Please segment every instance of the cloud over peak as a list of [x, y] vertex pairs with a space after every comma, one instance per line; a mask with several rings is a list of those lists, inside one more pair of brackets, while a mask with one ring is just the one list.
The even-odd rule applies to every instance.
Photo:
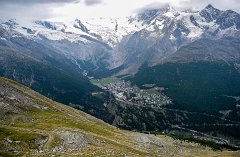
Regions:
[[53, 3], [57, 4], [64, 3], [75, 3], [80, 1], [78, 0], [0, 0], [0, 4], [14, 4], [25, 5], [40, 4], [45, 4], [50, 3], [54, 4]]
[[102, 0], [86, 0], [84, 1], [86, 5], [90, 6], [93, 5], [100, 4], [104, 1]]
[[0, 0], [0, 11], [1, 19], [9, 19], [16, 18], [17, 20], [26, 21], [46, 19], [51, 19], [60, 21], [69, 20], [77, 18], [86, 18], [109, 17], [114, 18], [118, 17], [127, 16], [145, 9], [160, 8], [166, 6], [167, 3], [177, 9], [189, 9], [198, 10], [202, 9], [209, 4], [211, 4], [216, 8], [223, 10], [231, 9], [239, 13], [240, 11], [240, 5], [239, 0]]

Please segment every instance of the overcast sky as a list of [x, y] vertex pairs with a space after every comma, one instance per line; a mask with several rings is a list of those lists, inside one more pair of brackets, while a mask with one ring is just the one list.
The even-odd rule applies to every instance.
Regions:
[[161, 5], [169, 4], [176, 8], [189, 8], [200, 9], [204, 8], [207, 4], [211, 4], [215, 7], [224, 10], [231, 9], [235, 11], [240, 12], [240, 0], [0, 0], [0, 19], [4, 20], [16, 18], [20, 23], [26, 23], [33, 20], [48, 19], [58, 21], [68, 21], [73, 20], [76, 18], [83, 18], [106, 17], [116, 17], [127, 16], [131, 14], [135, 13], [143, 8], [161, 7]]

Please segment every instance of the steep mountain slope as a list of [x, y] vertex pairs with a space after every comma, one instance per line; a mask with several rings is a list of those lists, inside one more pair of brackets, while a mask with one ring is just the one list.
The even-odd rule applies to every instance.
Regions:
[[185, 46], [182, 46], [179, 50], [172, 54], [167, 56], [156, 63], [156, 65], [168, 62], [177, 63], [198, 62], [198, 61], [215, 62], [219, 62], [230, 64], [234, 64], [236, 68], [237, 69], [238, 69], [238, 65], [240, 62], [240, 50], [239, 52], [240, 46], [240, 39], [238, 38], [229, 37], [225, 37], [220, 39], [215, 40], [204, 38], [195, 41]]
[[85, 111], [92, 112], [90, 113], [100, 116], [104, 112], [106, 116], [106, 110], [103, 105], [104, 101], [103, 98], [97, 98], [91, 95], [94, 92], [101, 92], [102, 90], [95, 86], [91, 84], [87, 77], [82, 74], [84, 71], [77, 66], [75, 62], [68, 58], [63, 54], [56, 49], [51, 47], [43, 42], [39, 42], [34, 39], [29, 38], [12, 29], [8, 30], [6, 28], [0, 27], [0, 37], [1, 35], [0, 44], [0, 75], [10, 78], [30, 87], [47, 96], [66, 104], [74, 104], [79, 107], [83, 105]]
[[216, 39], [228, 36], [234, 37], [238, 38], [240, 30], [240, 15], [233, 11], [229, 10], [225, 11], [221, 11], [217, 9], [210, 5], [200, 11], [178, 11], [171, 7], [170, 6], [163, 8], [151, 10], [147, 10], [139, 14], [134, 20], [142, 21], [143, 25], [145, 25], [144, 29], [137, 31], [132, 35], [127, 36], [119, 45], [115, 55], [123, 59], [122, 61], [126, 68], [124, 73], [132, 73], [136, 72], [139, 67], [146, 62], [150, 65], [158, 63], [158, 61], [166, 56], [175, 52], [181, 47], [201, 38]]
[[208, 113], [216, 115], [239, 122], [240, 121], [239, 108], [239, 101], [238, 97], [240, 96], [239, 90], [240, 84], [239, 61], [239, 48], [240, 43], [239, 39], [229, 38], [223, 38], [218, 40], [201, 39], [181, 48], [175, 53], [163, 59], [159, 62], [160, 64], [150, 67], [142, 66], [138, 73], [133, 78], [129, 78], [131, 81], [139, 86], [146, 84], [155, 84], [166, 89], [165, 92], [173, 101], [173, 105], [168, 106], [168, 108], [178, 109], [203, 113]]
[[207, 156], [235, 156], [239, 155], [239, 152], [217, 151], [215, 152], [208, 148], [197, 144], [175, 140], [169, 137], [160, 135], [155, 136], [148, 134], [144, 134], [120, 130], [105, 123], [95, 118], [80, 111], [73, 109], [62, 104], [57, 103], [13, 81], [2, 78], [0, 78], [0, 134], [0, 142], [1, 146], [0, 151], [1, 156], [47, 156], [51, 155], [78, 156], [147, 156], [174, 156], [172, 155], [181, 156], [201, 156], [203, 152]]
[[[37, 44], [44, 45], [47, 49], [55, 52], [55, 57], [61, 56], [62, 57], [70, 63], [68, 64], [73, 64], [74, 68], [81, 72], [85, 70], [84, 66], [87, 62], [91, 67], [88, 69], [92, 70], [96, 70], [100, 68], [105, 68], [108, 64], [109, 52], [111, 49], [108, 45], [98, 40], [94, 37], [84, 32], [79, 28], [73, 24], [68, 27], [63, 23], [56, 22], [40, 21], [33, 22], [31, 25], [26, 26], [21, 26], [14, 20], [10, 20], [1, 24], [2, 28], [7, 32], [11, 32], [7, 35], [2, 37], [1, 39], [6, 39], [7, 41], [9, 37], [23, 37], [22, 41], [19, 41], [19, 44], [24, 44], [25, 40], [29, 40]], [[31, 47], [25, 47], [32, 51], [35, 50]], [[49, 55], [49, 52], [44, 52]], [[78, 21], [76, 19], [75, 23]]]

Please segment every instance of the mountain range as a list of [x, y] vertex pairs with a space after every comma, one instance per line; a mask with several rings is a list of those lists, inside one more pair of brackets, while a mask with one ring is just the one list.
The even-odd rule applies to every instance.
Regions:
[[[111, 19], [113, 18], [88, 19], [83, 21], [78, 19], [72, 22], [65, 23], [61, 22], [35, 21], [31, 25], [21, 26], [15, 21], [11, 20], [1, 23], [2, 29], [12, 32], [14, 38], [22, 37], [44, 45], [62, 55], [78, 68], [83, 70], [96, 71], [100, 68], [113, 69], [119, 67], [118, 73], [136, 73], [139, 67], [146, 62], [150, 65], [158, 64], [160, 59], [161, 60], [167, 56], [174, 53], [183, 46], [187, 45], [192, 42], [201, 39], [209, 39], [216, 40], [225, 37], [229, 37], [238, 38], [240, 26], [240, 15], [236, 12], [230, 10], [224, 11], [215, 8], [211, 5], [206, 6], [203, 10], [197, 11], [188, 10], [178, 11], [169, 5], [158, 9], [150, 9], [142, 11], [136, 15], [123, 18]], [[85, 62], [88, 62], [90, 69], [84, 67]], [[3, 36], [1, 39], [8, 39]], [[14, 35], [13, 31], [17, 33]]]
[[[239, 145], [239, 136], [235, 133], [239, 130], [240, 116], [239, 98], [240, 94], [240, 14], [231, 10], [222, 11], [210, 5], [201, 10], [177, 10], [168, 5], [160, 8], [143, 10], [135, 15], [120, 18], [78, 19], [71, 22], [56, 22], [38, 19], [30, 24], [21, 25], [16, 20], [0, 21], [0, 75], [9, 78], [25, 85], [56, 101], [69, 105], [86, 112], [109, 123], [125, 129], [144, 131], [166, 130], [177, 125], [191, 129], [198, 129], [205, 133], [234, 138], [238, 139], [234, 144]], [[109, 91], [92, 84], [89, 80], [105, 78], [110, 76], [116, 76], [141, 88], [148, 84], [165, 88], [164, 92], [171, 100], [171, 104], [155, 108], [150, 106], [146, 107], [130, 105], [128, 103], [117, 100]], [[206, 124], [211, 125], [211, 129], [205, 129]], [[215, 124], [221, 129], [214, 129]]]

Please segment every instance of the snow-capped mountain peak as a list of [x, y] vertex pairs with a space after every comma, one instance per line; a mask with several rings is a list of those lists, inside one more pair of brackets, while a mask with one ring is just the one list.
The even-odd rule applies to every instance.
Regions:
[[13, 29], [17, 27], [19, 25], [16, 21], [16, 19], [11, 19], [5, 22], [1, 21], [2, 26], [3, 26], [8, 29]]
[[161, 8], [148, 9], [143, 11], [138, 14], [136, 18], [139, 20], [140, 20], [146, 23], [149, 23], [154, 19], [159, 16], [171, 17], [172, 18], [178, 15], [178, 11], [176, 9], [169, 5], [166, 6]]
[[208, 4], [205, 8], [206, 9], [215, 10], [217, 8], [214, 8], [212, 4]]
[[210, 4], [208, 5], [207, 5], [204, 9], [200, 11], [200, 15], [204, 17], [208, 23], [209, 22], [210, 22], [216, 19], [222, 12], [223, 11], [219, 11], [221, 10], [215, 8]]
[[[14, 19], [1, 24], [4, 26], [12, 29], [16, 29], [21, 32], [27, 32], [31, 34], [34, 32], [37, 32], [34, 34], [44, 34], [48, 39], [54, 40], [69, 39], [63, 36], [68, 36], [70, 35], [65, 33], [75, 34], [76, 36], [81, 35], [89, 36], [107, 44], [112, 47], [118, 45], [125, 36], [129, 36], [134, 33], [145, 29], [148, 31], [158, 33], [153, 36], [162, 36], [168, 32], [170, 39], [176, 40], [177, 36], [179, 36], [193, 40], [207, 34], [209, 35], [209, 32], [220, 37], [225, 34], [227, 34], [220, 30], [233, 29], [240, 30], [240, 15], [232, 10], [222, 11], [213, 7], [213, 6], [209, 4], [203, 9], [199, 11], [179, 11], [169, 5], [160, 8], [148, 9], [142, 11], [136, 15], [128, 17], [122, 18], [96, 18], [80, 20], [78, 18], [73, 21], [69, 23], [58, 22], [40, 21], [35, 21], [32, 26], [27, 27], [22, 31]], [[58, 34], [64, 33], [60, 38]], [[77, 38], [73, 39], [70, 40], [73, 41]]]
[[35, 21], [35, 24], [40, 25], [48, 29], [61, 31], [64, 32], [66, 28], [66, 25], [62, 22], [56, 22], [42, 21]]
[[86, 33], [90, 32], [89, 31], [86, 26], [82, 24], [81, 20], [77, 19], [75, 19], [74, 27], [79, 29]]
[[[112, 56], [109, 67], [116, 67], [124, 64], [128, 66], [133, 65], [133, 67], [137, 68], [145, 62], [155, 63], [166, 55], [173, 53], [183, 46], [202, 38], [217, 39], [225, 37], [238, 37], [240, 34], [240, 15], [232, 10], [222, 11], [215, 8], [210, 4], [203, 9], [199, 11], [183, 11], [177, 10], [170, 6], [167, 6], [160, 8], [149, 9], [142, 11], [136, 15], [119, 18], [98, 18], [84, 19], [78, 18], [71, 22], [66, 23], [60, 22], [37, 21], [27, 26], [20, 26], [14, 21], [2, 22], [1, 25], [9, 29], [12, 29], [22, 35], [35, 40], [44, 40], [46, 39], [58, 43], [63, 42], [77, 44], [98, 44], [112, 51], [108, 56]], [[88, 48], [85, 47], [86, 53], [84, 53], [88, 58]], [[80, 49], [75, 49], [74, 52], [80, 51]], [[96, 51], [98, 50], [91, 51], [91, 55]], [[137, 56], [138, 59], [133, 58]]]

